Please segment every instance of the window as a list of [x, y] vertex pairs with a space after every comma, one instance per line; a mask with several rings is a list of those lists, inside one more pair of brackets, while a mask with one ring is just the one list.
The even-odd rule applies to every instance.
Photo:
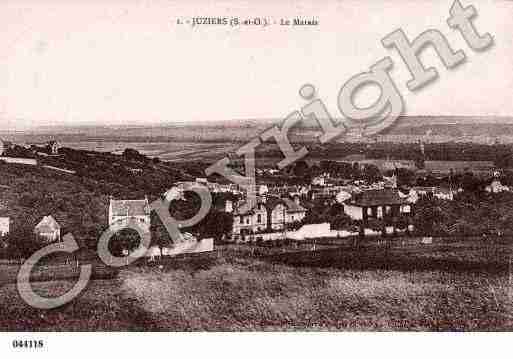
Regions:
[[294, 219], [294, 215], [292, 215], [292, 221], [294, 221], [295, 217]]
[[250, 219], [248, 218], [246, 218], [246, 224], [250, 225], [248, 224], [250, 224]]
[[243, 218], [244, 217], [240, 216], [240, 224], [243, 224]]
[[261, 214], [258, 214], [257, 219], [257, 223], [261, 223], [262, 217], [261, 219]]

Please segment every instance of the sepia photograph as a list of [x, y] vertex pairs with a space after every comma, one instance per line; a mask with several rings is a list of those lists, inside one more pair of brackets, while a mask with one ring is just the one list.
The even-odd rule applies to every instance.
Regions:
[[222, 358], [234, 349], [237, 358], [282, 346], [265, 356], [285, 355], [291, 346], [308, 357], [334, 355], [351, 332], [359, 346], [352, 355], [398, 346], [415, 332], [417, 342], [432, 348], [455, 333], [501, 335], [513, 331], [513, 36], [513, 1], [504, 0], [280, 0], [276, 1], [68, 0], [0, 0], [0, 255], [1, 353], [49, 353], [67, 342], [87, 351], [122, 345], [129, 356], [132, 345], [148, 350], [140, 355], [166, 353], [155, 341], [188, 346], [174, 354], [198, 357], [218, 352]]

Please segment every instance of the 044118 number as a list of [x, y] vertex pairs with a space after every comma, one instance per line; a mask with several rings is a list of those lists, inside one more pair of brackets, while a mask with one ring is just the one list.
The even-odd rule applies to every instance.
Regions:
[[42, 340], [13, 340], [12, 343], [12, 347], [16, 349], [18, 348], [27, 349], [39, 349], [44, 347], [44, 341]]

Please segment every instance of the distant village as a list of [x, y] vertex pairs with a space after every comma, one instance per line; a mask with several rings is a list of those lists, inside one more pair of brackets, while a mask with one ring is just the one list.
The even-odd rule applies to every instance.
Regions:
[[[465, 190], [459, 181], [453, 181], [453, 178], [471, 175], [487, 182], [483, 189], [486, 193], [497, 194], [511, 191], [510, 187], [501, 183], [501, 170], [490, 161], [432, 161], [425, 158], [424, 144], [419, 142], [420, 160], [370, 159], [362, 155], [349, 155], [324, 166], [334, 166], [336, 170], [319, 166], [307, 183], [295, 184], [275, 180], [279, 173], [278, 169], [271, 167], [257, 168], [257, 195], [256, 206], [246, 211], [242, 205], [247, 200], [245, 190], [232, 183], [217, 182], [206, 178], [169, 183], [171, 190], [185, 191], [188, 186], [205, 186], [216, 198], [214, 209], [231, 217], [232, 224], [229, 233], [224, 233], [222, 240], [227, 243], [261, 243], [286, 240], [302, 240], [316, 238], [345, 238], [388, 235], [411, 235], [415, 233], [414, 217], [418, 200], [428, 197], [443, 201], [452, 201]], [[0, 151], [0, 162], [29, 166], [42, 166], [50, 170], [74, 175], [74, 170], [39, 163], [38, 158], [60, 157], [60, 145], [56, 140], [45, 143], [18, 145], [5, 141]], [[145, 231], [150, 232], [151, 216], [148, 197], [137, 199], [116, 198], [110, 196], [108, 208], [108, 226], [121, 226], [135, 219]], [[213, 238], [199, 238], [184, 229], [180, 239], [164, 248], [153, 245], [148, 252], [148, 256], [172, 255], [185, 252], [200, 252], [214, 250]], [[46, 213], [33, 229], [34, 234], [46, 244], [73, 238], [73, 232], [63, 233], [61, 225], [52, 213]], [[369, 167], [375, 172], [373, 177], [346, 178], [336, 172], [340, 165], [363, 174]], [[10, 217], [0, 217], [0, 237], [6, 237], [10, 232], [12, 221]], [[332, 223], [320, 213], [316, 214], [319, 209], [331, 209]], [[415, 177], [408, 184], [400, 178], [405, 171]], [[136, 176], [143, 170], [138, 168], [129, 168], [129, 174]], [[427, 178], [438, 179], [437, 183], [425, 183]]]

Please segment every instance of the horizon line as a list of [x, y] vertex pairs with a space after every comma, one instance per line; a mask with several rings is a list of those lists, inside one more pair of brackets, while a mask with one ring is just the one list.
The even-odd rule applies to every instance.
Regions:
[[[200, 120], [178, 121], [154, 123], [147, 123], [109, 124], [86, 122], [81, 122], [74, 124], [63, 123], [57, 124], [46, 124], [11, 130], [4, 129], [0, 129], [0, 133], [11, 132], [28, 132], [40, 130], [49, 130], [53, 128], [129, 128], [139, 128], [156, 127], [177, 126], [175, 125], [185, 126], [204, 125], [202, 126], [217, 125], [224, 123], [249, 122], [256, 122], [260, 121], [266, 123], [278, 121], [282, 121], [284, 118], [275, 118], [267, 117], [265, 118], [238, 118], [222, 120]], [[513, 115], [402, 115], [398, 117], [397, 121], [403, 121], [409, 118], [458, 118], [463, 119], [467, 118], [497, 119], [508, 119], [512, 120], [511, 124], [513, 124]], [[484, 122], [487, 124], [510, 124], [506, 122]], [[342, 118], [333, 118], [339, 122]], [[449, 124], [458, 124], [456, 123], [446, 123]]]

